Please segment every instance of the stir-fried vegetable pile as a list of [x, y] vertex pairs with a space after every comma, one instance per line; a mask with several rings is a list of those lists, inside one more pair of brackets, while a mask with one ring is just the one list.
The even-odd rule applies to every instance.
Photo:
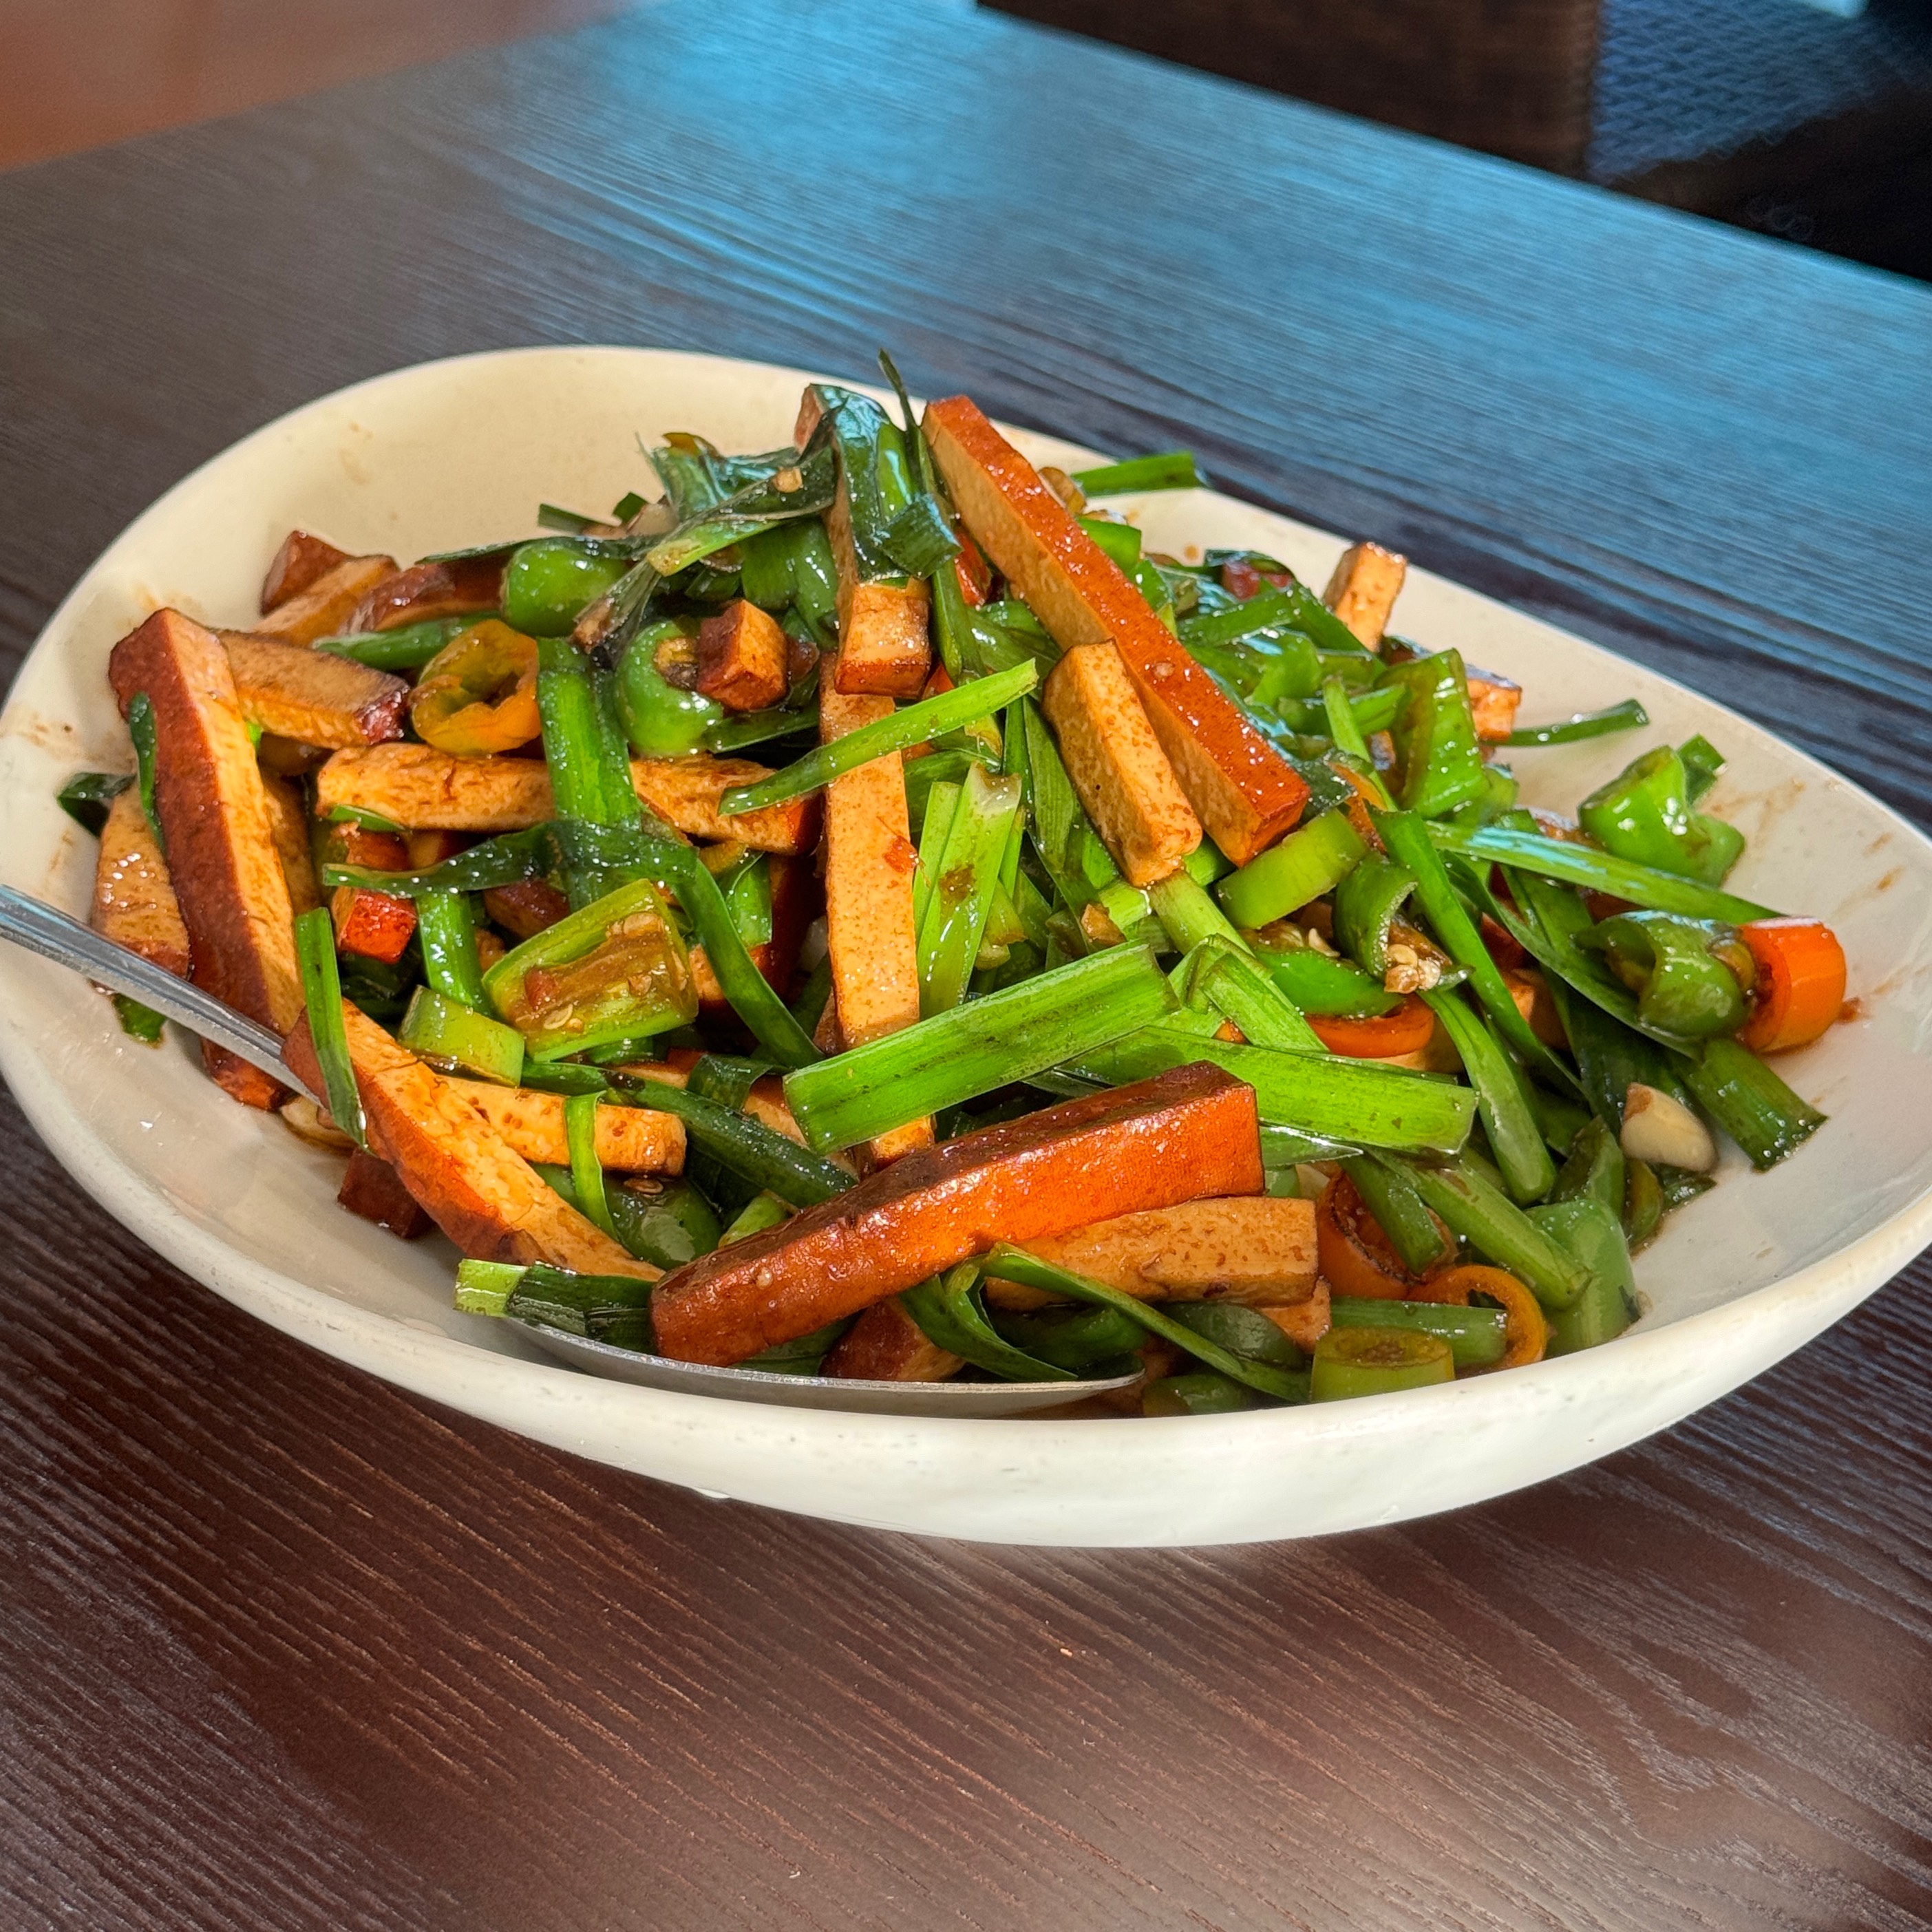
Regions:
[[[1638, 704], [1524, 729], [1513, 682], [1388, 632], [1404, 561], [1370, 543], [1349, 549], [1320, 596], [1276, 559], [1247, 550], [1161, 556], [1108, 503], [1200, 480], [1184, 454], [1066, 475], [1033, 469], [964, 398], [894, 416], [856, 392], [812, 386], [790, 445], [738, 457], [681, 434], [652, 454], [662, 494], [626, 496], [605, 519], [543, 506], [544, 536], [398, 563], [292, 534], [246, 631], [218, 632], [163, 610], [116, 646], [110, 671], [135, 748], [134, 778], [80, 774], [62, 801], [101, 838], [96, 924], [287, 1036], [289, 1064], [327, 1108], [210, 1048], [221, 1084], [350, 1158], [344, 1204], [406, 1235], [436, 1222], [463, 1249], [458, 1304], [687, 1360], [865, 1379], [1138, 1378], [1126, 1399], [1157, 1416], [1355, 1396], [1521, 1365], [1613, 1339], [1638, 1315], [1630, 1256], [1712, 1179], [1720, 1134], [1768, 1168], [1822, 1124], [1765, 1057], [1814, 1041], [1839, 1014], [1845, 961], [1832, 932], [1728, 890], [1743, 838], [1702, 806], [1724, 761], [1703, 739], [1648, 748], [1565, 820], [1521, 809], [1504, 753], [1646, 728]], [[159, 1019], [122, 1000], [128, 1030], [152, 1040]]]

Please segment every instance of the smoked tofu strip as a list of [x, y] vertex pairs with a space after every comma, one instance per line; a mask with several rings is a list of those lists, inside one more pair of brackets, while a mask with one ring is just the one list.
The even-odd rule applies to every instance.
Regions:
[[1054, 728], [1064, 762], [1084, 808], [1130, 885], [1143, 887], [1172, 873], [1200, 842], [1202, 830], [1150, 726], [1115, 646], [1103, 643], [1067, 650], [1047, 680], [1043, 695], [1044, 712]]
[[1296, 824], [1307, 796], [1306, 783], [1250, 724], [1155, 615], [1131, 583], [1071, 516], [1031, 466], [967, 398], [952, 398], [928, 406], [925, 430], [957, 508], [973, 537], [1024, 597], [1064, 650], [1111, 641], [1117, 648], [1181, 788], [1202, 824], [1229, 860], [1242, 865]]
[[[562, 1096], [527, 1089], [513, 1089], [484, 1082], [458, 1080], [451, 1082], [518, 1154], [528, 1161], [561, 1166], [569, 1166]], [[596, 1110], [596, 1154], [601, 1166], [626, 1173], [681, 1174], [687, 1145], [683, 1122], [674, 1115], [636, 1107], [602, 1105]]]
[[[155, 802], [170, 876], [189, 939], [194, 981], [239, 1012], [285, 1036], [303, 1010], [290, 892], [273, 835], [262, 779], [220, 638], [176, 610], [163, 609], [114, 646], [109, 678], [124, 715], [136, 693], [145, 693], [153, 710], [157, 744]], [[260, 1107], [274, 1106], [283, 1092], [267, 1076], [218, 1048], [203, 1046], [210, 1072], [233, 1096]]]
[[254, 634], [273, 638], [294, 645], [309, 646], [321, 638], [338, 634], [349, 628], [352, 616], [367, 594], [396, 570], [394, 560], [385, 555], [349, 557], [315, 579], [305, 589], [277, 604], [250, 628]]
[[1406, 559], [1366, 541], [1349, 547], [1338, 561], [1324, 594], [1324, 601], [1368, 650], [1378, 650], [1406, 572]]
[[1521, 686], [1500, 674], [1472, 666], [1468, 668], [1467, 682], [1472, 714], [1478, 737], [1492, 743], [1507, 739], [1515, 728], [1515, 719], [1522, 696]]
[[[542, 1262], [585, 1273], [626, 1275], [655, 1281], [662, 1270], [634, 1257], [552, 1190], [466, 1096], [460, 1083], [445, 1080], [346, 1000], [343, 1010], [350, 1058], [362, 1104], [370, 1151], [392, 1166], [408, 1191], [466, 1257], [526, 1264]], [[322, 1076], [304, 1014], [289, 1038], [286, 1050], [290, 1066], [313, 1091], [322, 1091]]]
[[963, 1358], [938, 1346], [927, 1338], [895, 1297], [867, 1308], [826, 1355], [819, 1373], [836, 1378], [917, 1382], [946, 1381], [964, 1365]]
[[[419, 744], [400, 742], [336, 752], [317, 774], [317, 810], [324, 815], [339, 805], [371, 811], [410, 829], [498, 832], [524, 829], [547, 821], [555, 814], [548, 769], [541, 759], [502, 756], [460, 757]], [[766, 777], [766, 768], [744, 760], [698, 757], [680, 760], [632, 760], [632, 780], [640, 798], [680, 832], [702, 838], [735, 838], [754, 849], [791, 855], [808, 849], [816, 836], [820, 808], [815, 795], [728, 818], [719, 817], [717, 805], [724, 790]]]
[[[1314, 1206], [1309, 1200], [1256, 1196], [1194, 1202], [1100, 1222], [1060, 1236], [1024, 1242], [1028, 1252], [1146, 1300], [1225, 1300], [1260, 1306], [1299, 1303], [1313, 1293], [1318, 1272]], [[990, 1304], [1010, 1309], [1030, 1310], [1054, 1301], [1049, 1293], [990, 1278], [984, 1291]]]
[[272, 560], [261, 591], [259, 604], [260, 614], [266, 615], [309, 588], [334, 568], [351, 560], [348, 554], [321, 538], [300, 530], [292, 530]]
[[1022, 1243], [1068, 1232], [1091, 1220], [1200, 1198], [1260, 1192], [1263, 1180], [1254, 1090], [1215, 1067], [1196, 1064], [1138, 1084], [1071, 1101], [900, 1158], [844, 1192], [770, 1229], [693, 1260], [666, 1277], [652, 1305], [658, 1352], [672, 1358], [725, 1366], [862, 1310], [1004, 1240]]
[[[921, 1015], [912, 894], [917, 853], [910, 839], [901, 754], [894, 752], [836, 778], [824, 790], [826, 920], [833, 992], [827, 1010], [836, 1012], [842, 1049], [867, 1043], [917, 1022]], [[889, 698], [843, 695], [833, 682], [820, 689], [820, 735], [826, 742], [892, 713]], [[868, 1151], [880, 1163], [932, 1143], [930, 1121], [920, 1119], [884, 1137]]]
[[89, 922], [94, 930], [178, 978], [187, 979], [191, 969], [189, 940], [165, 861], [142, 809], [138, 788], [131, 784], [112, 800], [100, 837]]
[[[918, 579], [862, 583], [851, 530], [849, 493], [842, 466], [833, 502], [826, 517], [826, 526], [837, 571], [839, 650], [829, 682], [842, 694], [916, 698], [920, 694], [931, 667], [929, 590]], [[802, 450], [823, 413], [812, 388], [806, 389], [794, 433], [794, 442]]]
[[310, 833], [310, 823], [299, 790], [290, 779], [263, 772], [262, 784], [272, 838], [289, 893], [292, 916], [296, 917], [322, 904]]
[[338, 748], [399, 739], [410, 688], [405, 680], [326, 652], [247, 633], [222, 633], [244, 718], [265, 732], [317, 746]]

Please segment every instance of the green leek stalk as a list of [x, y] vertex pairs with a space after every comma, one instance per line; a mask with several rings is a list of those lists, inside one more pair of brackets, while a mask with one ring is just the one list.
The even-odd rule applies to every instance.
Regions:
[[747, 1203], [721, 1234], [718, 1244], [721, 1248], [783, 1224], [794, 1211], [786, 1203], [768, 1192], [761, 1192]]
[[[594, 676], [590, 662], [568, 640], [540, 639], [538, 697], [544, 753], [559, 819], [636, 830], [640, 822], [640, 808], [631, 778], [627, 743], [608, 677]], [[635, 870], [607, 857], [572, 864], [566, 868], [568, 896], [573, 910], [579, 910], [637, 877]]]
[[428, 985], [437, 993], [471, 1010], [481, 1010], [485, 1003], [473, 910], [470, 898], [462, 892], [436, 892], [422, 895], [416, 900], [418, 934]]
[[1173, 489], [1203, 487], [1204, 482], [1192, 452], [1182, 450], [1126, 460], [1074, 472], [1070, 478], [1085, 496], [1145, 493]]
[[[718, 1219], [711, 1206], [694, 1188], [682, 1180], [652, 1182], [647, 1195], [626, 1184], [606, 1188], [605, 1202], [618, 1241], [632, 1255], [670, 1271], [721, 1244]], [[580, 1199], [570, 1168], [544, 1163], [532, 1163], [540, 1178], [572, 1207], [580, 1207]]]
[[1241, 1359], [1295, 1370], [1306, 1367], [1306, 1355], [1262, 1310], [1232, 1302], [1168, 1302], [1164, 1311], [1174, 1321]]
[[998, 1309], [989, 1312], [994, 1328], [1004, 1340], [1038, 1358], [1083, 1376], [1138, 1372], [1141, 1364], [1136, 1358], [1146, 1337], [1140, 1325], [1112, 1308], [1077, 1304], [1022, 1313]]
[[1626, 1095], [1633, 1082], [1653, 1087], [1690, 1105], [1690, 1095], [1679, 1073], [1684, 1061], [1647, 1037], [1636, 1032], [1552, 974], [1549, 979], [1552, 994], [1577, 1065], [1579, 1080], [1594, 1114], [1615, 1134], [1620, 1131]]
[[926, 873], [928, 889], [917, 937], [917, 961], [922, 1015], [929, 1017], [958, 1006], [974, 968], [1022, 798], [1022, 784], [1018, 776], [990, 777], [976, 764], [968, 771], [934, 869]]
[[1265, 926], [1335, 889], [1364, 860], [1367, 847], [1344, 812], [1330, 810], [1300, 827], [1220, 881], [1214, 890], [1227, 914], [1236, 926], [1251, 928]]
[[1567, 720], [1549, 725], [1520, 728], [1512, 730], [1502, 742], [1508, 748], [1516, 748], [1568, 745], [1627, 730], [1646, 728], [1650, 721], [1643, 706], [1634, 698], [1594, 712], [1575, 714]]
[[1308, 1400], [1306, 1372], [1240, 1356], [1174, 1318], [1167, 1311], [1108, 1286], [1041, 1259], [1002, 1242], [996, 1245], [984, 1260], [985, 1273], [1054, 1294], [1114, 1310], [1150, 1332], [1174, 1344], [1225, 1376], [1283, 1402], [1298, 1403]]
[[1497, 1033], [1526, 1066], [1540, 1070], [1560, 1090], [1574, 1090], [1576, 1079], [1570, 1070], [1535, 1034], [1519, 1009], [1477, 926], [1452, 884], [1436, 845], [1435, 830], [1414, 813], [1376, 814], [1376, 824], [1391, 857], [1408, 868], [1415, 877], [1415, 902], [1442, 947], [1469, 974], [1468, 982]]
[[1594, 1116], [1578, 1132], [1549, 1196], [1553, 1202], [1585, 1198], [1594, 1200], [1610, 1211], [1622, 1215], [1627, 1192], [1627, 1162], [1616, 1133]]
[[656, 1080], [614, 1073], [610, 1077], [610, 1086], [628, 1104], [676, 1114], [683, 1120], [691, 1142], [756, 1190], [767, 1191], [796, 1208], [813, 1206], [854, 1185], [852, 1174], [722, 1102]]
[[932, 784], [927, 792], [917, 827], [920, 844], [913, 887], [914, 929], [916, 935], [922, 930], [963, 786], [963, 772], [962, 783], [942, 780]]
[[1447, 1032], [1477, 1095], [1479, 1110], [1491, 1148], [1510, 1194], [1520, 1205], [1544, 1198], [1556, 1179], [1556, 1170], [1537, 1122], [1526, 1078], [1520, 1066], [1476, 1012], [1454, 991], [1436, 988], [1424, 992], [1420, 996]]
[[1450, 1342], [1441, 1336], [1413, 1326], [1331, 1327], [1316, 1345], [1310, 1376], [1310, 1400], [1322, 1402], [1401, 1392], [1453, 1380], [1455, 1361]]
[[1102, 1046], [1067, 1058], [1064, 1070], [1108, 1085], [1132, 1083], [1198, 1060], [1213, 1063], [1254, 1088], [1263, 1123], [1353, 1145], [1448, 1152], [1462, 1148], [1475, 1114], [1475, 1096], [1468, 1090], [1408, 1071], [1338, 1056], [1305, 1052], [1285, 1052], [1217, 1040], [1178, 1025], [1152, 1024]]
[[1682, 1066], [1682, 1080], [1700, 1106], [1742, 1148], [1760, 1172], [1777, 1165], [1823, 1125], [1828, 1117], [1799, 1097], [1768, 1064], [1733, 1040], [1718, 1037], [1706, 1042], [1700, 1060]]
[[514, 1264], [466, 1258], [458, 1267], [454, 1305], [460, 1312], [520, 1319], [641, 1352], [655, 1352], [655, 1337], [649, 1310], [652, 1283], [634, 1276], [584, 1274], [544, 1264]]
[[1714, 786], [1727, 763], [1724, 755], [1702, 734], [1696, 734], [1676, 748], [1684, 770], [1686, 798], [1689, 804], [1695, 807]]
[[1123, 946], [1048, 971], [785, 1076], [785, 1096], [808, 1144], [823, 1151], [853, 1145], [1100, 1048], [1175, 1008], [1175, 998], [1150, 953]]
[[[1358, 771], [1378, 802], [1385, 808], [1394, 804], [1387, 787], [1376, 765], [1352, 705], [1346, 685], [1340, 676], [1332, 676], [1324, 678], [1320, 691], [1324, 724], [1338, 750]], [[1397, 688], [1390, 687], [1391, 694], [1400, 699], [1402, 694]]]
[[1188, 983], [1190, 999], [1201, 998], [1238, 1028], [1249, 1044], [1281, 1051], [1324, 1053], [1326, 1047], [1265, 967], [1244, 947], [1221, 936], [1211, 935], [1199, 943], [1190, 956]]
[[1586, 1270], [1586, 1284], [1577, 1299], [1565, 1309], [1550, 1310], [1547, 1354], [1554, 1356], [1576, 1352], [1616, 1338], [1637, 1317], [1634, 1280], [1619, 1214], [1596, 1198], [1580, 1196], [1530, 1210], [1540, 1229], [1577, 1259]]
[[1688, 777], [1680, 754], [1666, 745], [1642, 754], [1618, 776], [1586, 796], [1578, 809], [1582, 828], [1599, 846], [1619, 859], [1717, 888], [1744, 850], [1744, 836], [1728, 823], [1694, 810], [1688, 796]]
[[1456, 1246], [1419, 1192], [1406, 1167], [1394, 1163], [1385, 1163], [1364, 1154], [1343, 1159], [1340, 1165], [1409, 1271], [1420, 1276], [1453, 1258]]
[[361, 1147], [366, 1147], [365, 1125], [360, 1096], [349, 1052], [332, 921], [327, 907], [317, 907], [299, 916], [293, 922], [297, 954], [310, 1036], [323, 1079], [325, 1101], [332, 1120]]
[[1244, 953], [1247, 945], [1204, 886], [1184, 866], [1148, 887], [1148, 904], [1174, 948], [1185, 955], [1205, 940], [1214, 939]]
[[1534, 832], [1495, 825], [1472, 830], [1452, 826], [1434, 825], [1428, 834], [1440, 850], [1480, 862], [1486, 860], [1626, 900], [1639, 906], [1736, 924], [1775, 916], [1774, 910], [1701, 882], [1571, 841], [1551, 839]]
[[1050, 1382], [1078, 1380], [1076, 1370], [1036, 1356], [1000, 1334], [990, 1317], [980, 1288], [981, 1263], [970, 1261], [902, 1292], [898, 1298], [901, 1308], [930, 1342], [989, 1373], [1007, 1381]]
[[566, 1096], [563, 1103], [564, 1122], [571, 1175], [580, 1211], [614, 1240], [619, 1238], [607, 1198], [604, 1172], [596, 1153], [596, 1115], [602, 1099], [595, 1093]]
[[1370, 1328], [1409, 1329], [1438, 1337], [1448, 1344], [1454, 1370], [1490, 1368], [1500, 1361], [1507, 1351], [1507, 1317], [1502, 1310], [1480, 1306], [1336, 1297], [1330, 1303], [1330, 1324], [1334, 1329]]
[[1544, 1308], [1552, 1311], [1572, 1305], [1587, 1285], [1589, 1271], [1483, 1172], [1472, 1159], [1441, 1163], [1405, 1162], [1405, 1171], [1423, 1199], [1449, 1229], [1491, 1262], [1522, 1280]]
[[877, 758], [929, 742], [944, 733], [993, 716], [1016, 698], [1033, 690], [1038, 680], [1037, 668], [1030, 660], [986, 677], [970, 677], [956, 688], [918, 701], [811, 752], [803, 758], [755, 784], [728, 790], [720, 801], [720, 814], [728, 817], [778, 804], [820, 789], [838, 777]]
[[343, 634], [319, 639], [311, 648], [343, 657], [374, 669], [393, 674], [418, 672], [477, 620], [473, 616], [457, 616], [430, 620], [384, 632]]
[[1393, 729], [1402, 773], [1401, 804], [1425, 818], [1439, 818], [1483, 795], [1484, 784], [1482, 751], [1472, 716], [1466, 669], [1459, 652], [1451, 650], [1390, 666], [1382, 674], [1382, 685], [1406, 690], [1408, 699]]
[[1142, 1395], [1142, 1413], [1147, 1418], [1228, 1414], [1258, 1407], [1256, 1395], [1228, 1377], [1207, 1370], [1163, 1377], [1147, 1384]]
[[524, 1066], [526, 1043], [521, 1032], [443, 994], [430, 986], [420, 986], [414, 992], [397, 1034], [399, 1042], [428, 1060], [473, 1077], [512, 1088], [520, 1084]]

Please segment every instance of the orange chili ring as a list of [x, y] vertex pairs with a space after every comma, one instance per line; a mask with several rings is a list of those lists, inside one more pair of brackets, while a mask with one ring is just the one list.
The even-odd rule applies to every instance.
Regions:
[[435, 748], [457, 755], [481, 755], [513, 750], [538, 737], [542, 728], [536, 694], [538, 655], [536, 642], [495, 618], [487, 618], [460, 633], [426, 665], [409, 700], [411, 723], [418, 737]]
[[1338, 1175], [1324, 1191], [1316, 1207], [1318, 1270], [1334, 1294], [1360, 1298], [1399, 1300], [1419, 1292], [1424, 1284], [1407, 1268], [1348, 1175]]
[[1393, 1012], [1372, 1018], [1308, 1015], [1308, 1024], [1331, 1052], [1348, 1058], [1388, 1058], [1421, 1051], [1430, 1042], [1435, 1025], [1434, 1015], [1421, 1000], [1412, 994]]
[[1796, 918], [1776, 918], [1748, 922], [1738, 928], [1756, 969], [1751, 1013], [1736, 1036], [1740, 1043], [1759, 1053], [1778, 1052], [1808, 1044], [1820, 1037], [1836, 1019], [1844, 1002], [1846, 968], [1843, 948], [1832, 928], [1817, 921]]
[[1502, 1305], [1506, 1317], [1506, 1350], [1496, 1370], [1525, 1366], [1542, 1359], [1548, 1340], [1548, 1323], [1542, 1310], [1529, 1289], [1514, 1276], [1495, 1267], [1466, 1263], [1432, 1276], [1408, 1292], [1409, 1300], [1467, 1306], [1475, 1293], [1484, 1294]]

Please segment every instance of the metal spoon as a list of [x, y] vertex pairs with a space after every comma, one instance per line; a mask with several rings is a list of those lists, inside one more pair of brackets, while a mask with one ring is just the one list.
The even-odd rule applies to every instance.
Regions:
[[[758, 1371], [694, 1365], [634, 1352], [520, 1321], [518, 1329], [544, 1351], [595, 1376], [636, 1384], [742, 1400], [854, 1412], [918, 1416], [1009, 1416], [1064, 1404], [1130, 1385], [1138, 1377], [1052, 1382], [914, 1383], [782, 1376]], [[63, 965], [116, 992], [131, 997], [290, 1086], [310, 1092], [282, 1058], [280, 1040], [271, 1030], [241, 1016], [204, 990], [182, 980], [66, 914], [9, 886], [0, 885], [0, 938]]]

